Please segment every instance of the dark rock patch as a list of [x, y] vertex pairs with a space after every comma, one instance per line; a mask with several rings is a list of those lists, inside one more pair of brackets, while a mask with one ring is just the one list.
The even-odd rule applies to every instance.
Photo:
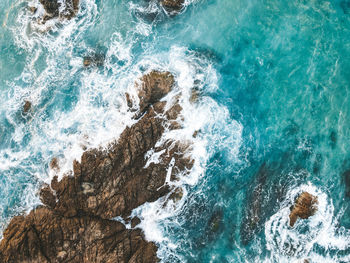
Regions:
[[105, 59], [105, 55], [101, 53], [94, 53], [96, 54], [85, 56], [83, 59], [83, 63], [84, 67], [89, 67], [93, 66], [98, 67], [102, 67], [104, 64]]
[[350, 1], [348, 0], [342, 0], [340, 3], [340, 5], [344, 13], [344, 14], [349, 15], [350, 13]]
[[134, 217], [133, 219], [132, 217], [131, 223], [131, 227], [134, 228], [141, 223], [141, 221], [138, 217]]
[[333, 129], [330, 133], [329, 137], [330, 141], [330, 144], [333, 150], [336, 146], [337, 142], [337, 134]]
[[319, 174], [322, 168], [323, 160], [323, 158], [321, 154], [317, 153], [315, 156], [313, 167], [313, 173], [317, 175], [318, 174]]
[[350, 169], [348, 170], [347, 170], [342, 174], [342, 178], [345, 185], [345, 197], [349, 198], [350, 196]]
[[184, 0], [160, 0], [160, 3], [161, 5], [165, 10], [168, 14], [172, 16], [177, 14], [183, 9], [184, 5]]
[[253, 173], [254, 171], [254, 177], [248, 184], [248, 190], [246, 196], [246, 202], [244, 206], [242, 219], [240, 229], [240, 238], [243, 245], [247, 245], [251, 240], [263, 230], [266, 220], [277, 211], [279, 210], [279, 202], [285, 201], [286, 194], [293, 181], [288, 174], [298, 174], [300, 180], [308, 173], [302, 173], [300, 169], [292, 167], [290, 167], [290, 159], [291, 155], [287, 152], [277, 154], [279, 159], [274, 154], [269, 157], [275, 161], [270, 162], [268, 161], [263, 162], [258, 169], [254, 166], [250, 168]]
[[241, 240], [243, 244], [248, 244], [258, 230], [258, 228], [261, 218], [264, 213], [263, 208], [263, 203], [264, 199], [263, 190], [265, 186], [268, 174], [268, 171], [266, 163], [263, 163], [258, 172], [257, 177], [257, 183], [248, 199], [249, 208], [245, 211], [245, 215], [242, 222], [241, 229]]
[[223, 211], [220, 209], [216, 209], [213, 213], [211, 217], [210, 218], [208, 226], [208, 230], [210, 235], [213, 235], [219, 232], [222, 226], [223, 220]]
[[68, 19], [69, 20], [75, 16], [79, 9], [79, 0], [67, 0], [65, 1], [65, 5], [62, 12], [61, 9], [61, 3], [57, 0], [39, 0], [42, 5], [44, 8], [46, 13], [44, 16], [43, 21], [44, 23], [49, 20], [55, 18], [59, 17], [64, 19]]

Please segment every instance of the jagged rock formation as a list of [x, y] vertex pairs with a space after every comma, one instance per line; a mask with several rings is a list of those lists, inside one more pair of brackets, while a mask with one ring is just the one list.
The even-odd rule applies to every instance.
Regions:
[[298, 197], [295, 202], [291, 210], [291, 212], [289, 216], [290, 220], [290, 226], [292, 226], [293, 227], [298, 218], [305, 219], [309, 218], [310, 216], [314, 215], [317, 210], [317, 202], [318, 204], [317, 197], [316, 197], [307, 192], [302, 192]]
[[156, 246], [152, 243], [146, 242], [143, 238], [140, 230], [127, 230], [122, 223], [110, 220], [104, 220], [100, 218], [91, 216], [86, 216], [64, 217], [47, 207], [39, 207], [31, 212], [27, 217], [22, 216], [14, 217], [4, 234], [4, 239], [1, 243], [0, 248], [0, 261], [12, 263], [21, 262], [88, 262], [156, 262]]
[[160, 0], [160, 3], [168, 14], [171, 15], [175, 15], [181, 11], [184, 6], [184, 0]]
[[61, 3], [57, 0], [39, 0], [40, 2], [43, 6], [46, 12], [44, 19], [43, 17], [44, 22], [53, 18], [61, 17], [62, 18], [68, 19], [68, 20], [75, 16], [79, 9], [79, 0], [67, 0], [65, 1], [65, 5], [62, 12], [61, 10]]
[[[134, 125], [125, 129], [118, 140], [108, 146], [108, 150], [94, 149], [86, 151], [82, 156], [80, 162], [75, 161], [72, 174], [64, 177], [60, 182], [55, 176], [50, 184], [41, 189], [40, 196], [44, 206], [40, 206], [26, 216], [18, 216], [13, 218], [4, 233], [4, 237], [0, 244], [0, 262], [136, 262], [157, 262], [155, 244], [145, 241], [140, 230], [126, 229], [124, 225], [111, 219], [118, 216], [127, 219], [133, 209], [145, 203], [154, 201], [168, 193], [171, 189], [166, 183], [167, 173], [170, 162], [175, 161], [171, 175], [171, 180], [176, 180], [176, 174], [190, 170], [194, 162], [189, 158], [185, 158], [184, 153], [185, 146], [178, 142], [169, 141], [162, 146], [156, 146], [166, 127], [173, 128], [177, 125], [172, 125], [181, 111], [180, 105], [176, 103], [165, 112], [165, 102], [157, 101], [168, 93], [174, 85], [174, 78], [169, 72], [152, 72], [142, 78], [141, 83], [138, 87], [140, 98], [140, 111], [144, 113]], [[151, 163], [146, 166], [147, 162], [145, 155], [151, 148], [155, 151], [166, 150], [160, 157], [160, 164]], [[137, 224], [138, 219], [133, 219], [133, 225]]]

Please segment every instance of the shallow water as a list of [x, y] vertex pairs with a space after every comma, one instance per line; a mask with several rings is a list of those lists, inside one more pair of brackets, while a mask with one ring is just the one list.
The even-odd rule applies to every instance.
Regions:
[[[148, 239], [157, 241], [160, 247], [158, 255], [165, 262], [302, 262], [305, 258], [312, 262], [350, 262], [350, 216], [349, 199], [345, 198], [345, 185], [341, 174], [350, 168], [350, 97], [350, 2], [346, 0], [328, 1], [229, 0], [187, 1], [185, 10], [177, 17], [167, 17], [154, 1], [142, 1], [82, 0], [78, 16], [74, 20], [38, 27], [27, 6], [38, 6], [38, 1], [4, 1], [0, 3], [0, 223], [2, 231], [11, 217], [40, 203], [36, 192], [43, 182], [49, 182], [53, 174], [48, 165], [52, 157], [59, 157], [62, 175], [71, 168], [72, 159], [79, 158], [84, 148], [102, 146], [119, 135], [126, 126], [133, 123], [124, 96], [125, 91], [133, 92], [134, 81], [146, 71], [152, 69], [170, 70], [177, 76], [178, 88], [173, 93], [181, 93], [185, 117], [182, 130], [166, 136], [189, 141], [194, 131], [200, 130], [198, 138], [194, 139], [192, 155], [197, 162], [191, 176], [180, 181], [186, 189], [185, 196], [177, 208], [162, 209], [160, 203], [147, 204], [133, 212], [143, 217], [143, 227]], [[288, 212], [294, 198], [304, 189], [318, 196], [319, 208], [315, 216], [303, 221], [299, 220], [293, 229], [288, 226]], [[99, 51], [106, 55], [105, 66], [98, 68], [83, 69], [81, 57]], [[259, 221], [253, 225], [247, 224], [254, 199], [258, 200]], [[194, 104], [186, 102], [194, 84], [200, 93], [199, 100]], [[32, 108], [27, 115], [21, 114], [25, 99], [32, 102]]]

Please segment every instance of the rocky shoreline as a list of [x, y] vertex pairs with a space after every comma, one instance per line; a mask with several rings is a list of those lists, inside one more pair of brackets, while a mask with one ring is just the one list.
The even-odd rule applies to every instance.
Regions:
[[[64, 2], [64, 6], [62, 6], [62, 2], [55, 0], [38, 0], [44, 9], [45, 13], [42, 18], [42, 23], [44, 24], [48, 21], [55, 18], [65, 19], [69, 20], [76, 16], [79, 10], [80, 0], [67, 0]], [[184, 7], [185, 0], [158, 0], [159, 4], [169, 16], [174, 16], [181, 12]], [[37, 9], [36, 7], [31, 7], [29, 8], [32, 13], [36, 13]]]
[[[161, 146], [156, 145], [162, 136], [166, 129], [178, 129], [179, 125], [176, 120], [182, 110], [180, 105], [176, 102], [168, 108], [165, 103], [160, 101], [176, 84], [172, 73], [153, 71], [142, 77], [141, 81], [136, 84], [139, 100], [132, 100], [128, 94], [126, 100], [130, 106], [138, 101], [139, 105], [139, 111], [135, 113], [136, 123], [130, 127], [126, 128], [117, 141], [108, 145], [107, 149], [95, 149], [87, 150], [82, 156], [80, 162], [75, 161], [73, 165], [73, 171], [58, 182], [57, 175], [52, 179], [51, 184], [43, 187], [40, 192], [40, 197], [43, 205], [36, 208], [27, 215], [21, 215], [13, 218], [5, 231], [0, 244], [0, 262], [158, 262], [156, 254], [157, 248], [154, 243], [146, 241], [140, 229], [133, 228], [139, 223], [139, 218], [130, 218], [130, 214], [133, 209], [147, 202], [152, 202], [166, 195], [170, 198], [181, 193], [181, 189], [173, 189], [167, 184], [168, 168], [173, 165], [170, 180], [176, 180], [176, 175], [180, 172], [186, 173], [193, 165], [193, 160], [184, 156], [185, 145], [180, 142], [168, 141]], [[151, 150], [158, 152], [162, 151], [159, 163], [152, 163], [147, 165], [146, 153]], [[131, 221], [131, 229], [126, 228], [124, 224], [112, 219], [119, 216], [126, 221]]]

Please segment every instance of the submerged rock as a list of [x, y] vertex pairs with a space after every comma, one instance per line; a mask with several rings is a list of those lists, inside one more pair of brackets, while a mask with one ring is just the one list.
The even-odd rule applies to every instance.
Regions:
[[259, 224], [261, 219], [264, 215], [264, 200], [265, 196], [263, 191], [265, 187], [268, 173], [268, 171], [266, 163], [263, 163], [260, 168], [256, 176], [257, 178], [257, 184], [248, 198], [247, 208], [244, 215], [242, 222], [241, 228], [240, 230], [241, 240], [244, 245], [248, 244], [259, 229]]
[[177, 14], [183, 9], [184, 5], [184, 0], [160, 0], [160, 3], [165, 10], [169, 15], [175, 15]]
[[337, 144], [337, 135], [336, 131], [332, 130], [330, 133], [329, 137], [330, 141], [330, 144], [333, 150], [336, 146]]
[[293, 227], [298, 218], [305, 219], [306, 219], [315, 214], [317, 210], [317, 202], [318, 204], [317, 197], [316, 197], [307, 192], [302, 192], [297, 198], [292, 208], [291, 207], [291, 212], [289, 216], [290, 220], [290, 226], [292, 226]]
[[350, 196], [350, 169], [348, 170], [346, 170], [342, 175], [343, 180], [345, 184], [345, 197], [349, 198]]
[[42, 5], [44, 8], [46, 13], [43, 19], [45, 23], [49, 19], [60, 17], [68, 20], [75, 16], [79, 9], [79, 0], [66, 0], [64, 8], [61, 8], [61, 2], [57, 0], [39, 0]]
[[211, 235], [215, 234], [216, 233], [220, 230], [221, 225], [223, 221], [223, 212], [221, 209], [219, 210], [214, 211], [209, 221], [208, 229]]
[[86, 67], [95, 66], [100, 67], [104, 65], [105, 57], [105, 55], [100, 53], [96, 53], [94, 54], [89, 56], [85, 56], [83, 59], [83, 63], [84, 67]]
[[[193, 166], [193, 160], [185, 158], [183, 149], [180, 143], [170, 142], [162, 146], [156, 145], [165, 130], [166, 124], [178, 115], [182, 108], [177, 104], [173, 105], [168, 111], [164, 112], [165, 102], [158, 101], [170, 91], [174, 83], [174, 77], [168, 72], [151, 72], [142, 78], [140, 103], [144, 112], [143, 116], [133, 125], [125, 129], [118, 140], [107, 147], [109, 151], [102, 149], [94, 149], [84, 152], [80, 162], [74, 160], [73, 167], [73, 176], [65, 176], [60, 182], [55, 175], [50, 185], [46, 185], [39, 193], [44, 206], [38, 207], [26, 216], [18, 216], [13, 218], [4, 233], [4, 237], [0, 244], [0, 262], [125, 262], [139, 262], [149, 263], [158, 261], [156, 254], [157, 249], [154, 243], [145, 241], [140, 230], [128, 229], [121, 223], [110, 219], [119, 216], [127, 219], [133, 209], [145, 203], [154, 201], [171, 191], [166, 183], [167, 174], [169, 166], [173, 164], [171, 178], [176, 180], [175, 173], [180, 172], [185, 173]], [[160, 163], [152, 163], [146, 167], [147, 160], [143, 157], [151, 149], [164, 152], [160, 157]], [[139, 222], [133, 221], [133, 227]]]

